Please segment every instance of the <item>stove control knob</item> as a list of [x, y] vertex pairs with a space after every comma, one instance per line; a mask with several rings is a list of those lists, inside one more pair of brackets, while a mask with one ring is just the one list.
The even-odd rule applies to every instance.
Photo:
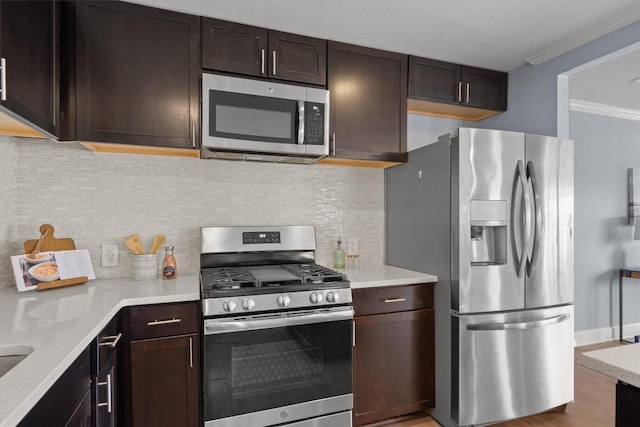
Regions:
[[249, 298], [242, 300], [242, 308], [245, 310], [252, 310], [255, 306], [255, 302], [253, 299]]
[[232, 312], [234, 311], [236, 307], [236, 303], [233, 301], [226, 301], [224, 302], [223, 303], [223, 310], [227, 312]]
[[290, 297], [286, 295], [282, 295], [277, 298], [277, 302], [278, 306], [282, 307], [286, 307], [290, 305]]
[[339, 300], [339, 296], [337, 292], [336, 292], [331, 291], [327, 293], [326, 298], [327, 302], [332, 303], [337, 303]]
[[323, 302], [323, 297], [322, 293], [318, 292], [313, 292], [310, 296], [310, 302], [314, 304], [321, 303]]

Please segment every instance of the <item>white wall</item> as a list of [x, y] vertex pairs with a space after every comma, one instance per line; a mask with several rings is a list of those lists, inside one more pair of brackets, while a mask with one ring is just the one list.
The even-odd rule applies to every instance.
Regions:
[[[640, 121], [636, 121], [573, 111], [570, 115], [570, 132], [575, 144], [575, 297], [576, 310], [575, 331], [592, 330], [619, 324], [618, 297], [618, 268], [640, 267], [640, 241], [633, 241], [634, 226], [628, 225], [628, 190], [627, 169], [640, 167]], [[640, 280], [627, 279], [624, 284], [625, 324], [640, 322]]]
[[640, 41], [640, 20], [541, 64], [536, 66], [527, 64], [509, 73], [508, 102], [508, 111], [480, 122], [482, 127], [525, 132], [553, 136], [557, 135], [557, 80], [559, 75], [569, 70]]
[[465, 126], [464, 122], [459, 120], [449, 119], [413, 114], [409, 114], [407, 124], [407, 150], [411, 151], [437, 141], [440, 136], [453, 131], [459, 127]]
[[[126, 277], [131, 275], [130, 257], [122, 239], [130, 233], [139, 232], [147, 249], [154, 235], [160, 233], [167, 234], [167, 243], [174, 245], [179, 272], [196, 274], [199, 267], [200, 240], [199, 227], [204, 226], [229, 225], [269, 225], [308, 224], [317, 226], [317, 261], [330, 265], [331, 252], [339, 235], [359, 238], [361, 262], [383, 262], [383, 227], [384, 211], [383, 170], [349, 167], [293, 165], [92, 153], [77, 145], [62, 145], [44, 141], [8, 139], [0, 142], [0, 178], [8, 177], [0, 192], [0, 201], [7, 200], [14, 208], [0, 213], [1, 247], [5, 260], [0, 267], [0, 285], [7, 286], [15, 282], [6, 280], [10, 268], [6, 255], [22, 249], [23, 241], [39, 237], [38, 227], [43, 223], [54, 224], [56, 237], [72, 237], [79, 248], [89, 249], [98, 278]], [[100, 267], [100, 244], [119, 244], [120, 250], [120, 267]]]

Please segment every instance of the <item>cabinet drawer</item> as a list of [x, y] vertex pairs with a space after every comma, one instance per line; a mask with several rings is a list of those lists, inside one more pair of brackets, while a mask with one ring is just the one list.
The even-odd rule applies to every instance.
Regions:
[[94, 362], [95, 364], [92, 368], [93, 376], [98, 374], [116, 351], [121, 342], [121, 339], [123, 335], [120, 328], [119, 315], [116, 315], [102, 330], [97, 337], [97, 358]]
[[133, 307], [129, 309], [130, 340], [154, 338], [194, 333], [198, 332], [198, 320], [197, 305], [193, 302], [185, 303], [156, 305], [137, 307]]
[[357, 316], [423, 309], [433, 307], [433, 283], [412, 285], [357, 289], [353, 289], [353, 304], [356, 317]]

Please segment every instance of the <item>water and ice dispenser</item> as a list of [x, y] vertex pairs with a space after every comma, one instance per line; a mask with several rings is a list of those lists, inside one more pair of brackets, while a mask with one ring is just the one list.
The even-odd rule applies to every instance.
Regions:
[[472, 266], [501, 265], [506, 264], [507, 258], [507, 200], [472, 200], [470, 206], [470, 258]]

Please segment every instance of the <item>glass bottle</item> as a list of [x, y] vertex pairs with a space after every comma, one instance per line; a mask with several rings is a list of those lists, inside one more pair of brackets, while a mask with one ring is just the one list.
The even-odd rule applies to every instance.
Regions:
[[177, 267], [175, 258], [173, 254], [174, 246], [165, 246], [165, 255], [162, 266], [162, 279], [175, 279], [177, 275]]
[[337, 242], [337, 247], [334, 252], [334, 268], [341, 268], [339, 269], [345, 268], [345, 252], [342, 246], [341, 238], [339, 238]]

